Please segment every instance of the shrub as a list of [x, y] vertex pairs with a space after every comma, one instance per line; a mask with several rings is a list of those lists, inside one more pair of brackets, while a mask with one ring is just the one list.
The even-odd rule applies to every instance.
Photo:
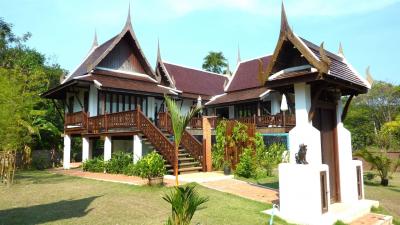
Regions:
[[135, 164], [131, 163], [123, 169], [123, 174], [129, 176], [138, 176], [138, 172]]
[[132, 154], [123, 152], [116, 152], [118, 153], [113, 153], [111, 158], [105, 165], [105, 169], [107, 173], [118, 174], [122, 174], [125, 168], [131, 164], [132, 164], [133, 161]]
[[83, 163], [83, 169], [84, 171], [95, 172], [104, 172], [105, 168], [105, 163], [102, 157], [95, 157], [95, 158], [87, 160]]
[[378, 172], [378, 174], [381, 179], [381, 185], [386, 186], [388, 186], [390, 175], [392, 173], [397, 170], [397, 169], [400, 165], [400, 160], [395, 161], [391, 159], [388, 157], [386, 152], [384, 151], [375, 152], [367, 149], [357, 151], [353, 154], [362, 158], [367, 162], [371, 164]]
[[164, 164], [164, 160], [161, 155], [160, 156], [157, 152], [153, 151], [138, 161], [136, 165], [135, 166], [135, 171], [137, 171], [137, 175], [138, 175], [143, 178], [150, 178], [159, 177], [163, 176], [166, 172], [166, 170]]
[[212, 165], [214, 169], [219, 170], [217, 169], [222, 169], [222, 167], [224, 160], [224, 156], [226, 140], [225, 134], [226, 136], [226, 121], [224, 120], [219, 122], [216, 128], [216, 142], [213, 146], [212, 153]]
[[40, 157], [39, 158], [35, 158], [32, 160], [32, 164], [33, 168], [37, 169], [38, 170], [43, 170], [49, 168], [53, 167], [52, 166], [50, 162], [44, 158]]
[[189, 185], [187, 186], [179, 186], [175, 187], [173, 191], [168, 194], [164, 195], [163, 199], [169, 203], [170, 203], [172, 210], [172, 215], [167, 219], [166, 225], [189, 225], [194, 215], [198, 208], [210, 199], [207, 197], [201, 197], [195, 189], [195, 185]]
[[256, 165], [253, 158], [252, 153], [252, 149], [248, 148], [245, 148], [242, 154], [241, 153], [240, 162], [236, 165], [235, 175], [247, 178], [255, 176], [256, 169]]

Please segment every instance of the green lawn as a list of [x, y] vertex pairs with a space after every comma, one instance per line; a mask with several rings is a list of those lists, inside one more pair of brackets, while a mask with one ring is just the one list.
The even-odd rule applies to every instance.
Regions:
[[384, 187], [379, 185], [380, 181], [379, 177], [377, 177], [371, 181], [365, 180], [365, 198], [369, 199], [379, 200], [381, 209], [378, 209], [377, 212], [389, 214], [393, 216], [395, 220], [395, 224], [400, 224], [400, 173], [398, 172], [393, 175], [393, 179], [389, 180], [389, 187]]
[[[163, 224], [170, 213], [170, 206], [161, 197], [172, 188], [160, 187], [134, 186], [109, 182], [98, 181], [81, 178], [59, 175], [36, 171], [19, 172], [16, 177], [16, 183], [9, 190], [4, 186], [0, 185], [0, 224], [132, 224]], [[197, 212], [192, 220], [193, 224], [267, 224], [268, 216], [259, 212], [271, 207], [270, 205], [250, 200], [198, 186], [199, 193], [204, 196], [209, 196], [210, 200], [205, 206]], [[283, 221], [275, 224], [285, 224]]]

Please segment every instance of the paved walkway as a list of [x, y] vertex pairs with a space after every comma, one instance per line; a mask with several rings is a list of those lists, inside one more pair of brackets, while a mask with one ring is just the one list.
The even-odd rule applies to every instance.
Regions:
[[262, 202], [267, 203], [277, 203], [279, 199], [279, 195], [277, 190], [270, 189], [249, 183], [247, 182], [234, 179], [227, 179], [225, 180], [215, 181], [200, 183], [202, 185], [206, 187], [220, 191], [225, 192], [236, 195], [253, 200]]
[[[146, 185], [147, 183], [147, 179], [143, 179], [139, 177], [133, 176], [128, 176], [120, 174], [109, 174], [101, 173], [85, 172], [80, 168], [75, 168], [67, 170], [65, 170], [61, 168], [55, 168], [57, 169], [52, 169], [48, 170], [49, 172], [66, 175], [81, 177], [96, 180], [107, 181], [111, 182], [122, 183], [132, 185]], [[164, 185], [169, 186], [174, 186], [174, 180], [166, 179], [164, 179]]]
[[392, 218], [393, 217], [380, 214], [372, 213], [370, 213], [350, 223], [350, 225], [391, 225], [392, 223]]

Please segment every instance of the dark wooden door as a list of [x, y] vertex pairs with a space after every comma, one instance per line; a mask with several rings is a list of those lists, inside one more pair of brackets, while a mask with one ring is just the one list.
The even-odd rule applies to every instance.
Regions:
[[338, 164], [337, 155], [337, 147], [336, 124], [336, 109], [335, 105], [330, 105], [330, 107], [317, 107], [315, 116], [313, 121], [313, 125], [320, 131], [321, 137], [321, 143], [322, 163], [329, 166], [329, 177], [330, 195], [331, 203], [340, 201], [339, 184]]

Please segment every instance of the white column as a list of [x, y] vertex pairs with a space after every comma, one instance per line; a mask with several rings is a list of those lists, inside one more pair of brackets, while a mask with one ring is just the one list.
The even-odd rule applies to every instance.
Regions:
[[141, 138], [137, 135], [134, 135], [133, 138], [133, 160], [135, 164], [142, 156], [142, 149], [143, 147]]
[[311, 106], [311, 93], [310, 86], [304, 83], [294, 84], [295, 96], [295, 100], [296, 126], [289, 133], [290, 162], [295, 164], [295, 155], [299, 150], [299, 145], [303, 144], [307, 145], [307, 153], [306, 158], [309, 164], [322, 164], [321, 151], [321, 145], [320, 132], [316, 128], [312, 126], [312, 121], [309, 121], [308, 116]]
[[106, 136], [105, 138], [104, 147], [104, 161], [107, 161], [111, 159], [112, 147], [111, 137], [110, 136]]
[[84, 162], [89, 159], [89, 150], [90, 146], [89, 139], [88, 137], [83, 137], [82, 140], [82, 162]]
[[71, 145], [71, 136], [66, 134], [64, 136], [64, 144], [63, 161], [63, 168], [66, 169], [70, 169], [70, 163]]

